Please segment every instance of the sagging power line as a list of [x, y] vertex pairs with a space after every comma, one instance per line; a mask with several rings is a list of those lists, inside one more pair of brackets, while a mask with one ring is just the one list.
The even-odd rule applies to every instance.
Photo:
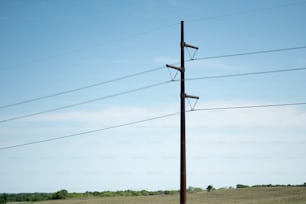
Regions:
[[227, 54], [208, 57], [201, 57], [193, 59], [187, 60], [190, 61], [205, 60], [212, 59], [225, 58], [241, 56], [254, 55], [260, 54], [271, 53], [287, 51], [297, 50], [301, 49], [305, 49], [306, 47], [306, 46], [297, 46], [295, 47], [291, 47], [275, 49], [263, 50], [253, 51], [247, 52], [243, 52], [231, 54]]
[[150, 69], [143, 71], [130, 74], [104, 81], [99, 82], [92, 84], [87, 85], [80, 87], [75, 88], [59, 92], [47, 95], [21, 101], [14, 103], [9, 104], [1, 106], [0, 105], [0, 109], [7, 108], [14, 106], [20, 105], [28, 103], [54, 97], [71, 93], [79, 91], [96, 87], [119, 81], [126, 79], [131, 78], [149, 73], [160, 70], [164, 68], [164, 65], [163, 67], [159, 67]]
[[41, 111], [29, 114], [18, 116], [2, 120], [0, 120], [0, 123], [3, 123], [17, 120], [22, 119], [29, 118], [35, 116], [44, 114], [70, 108], [78, 106], [96, 102], [99, 101], [115, 97], [132, 93], [151, 88], [160, 86], [172, 82], [170, 79], [169, 81], [165, 81], [149, 85], [121, 92], [109, 95], [96, 98], [89, 100], [83, 101], [81, 102], [68, 105], [54, 108]]
[[196, 18], [188, 20], [185, 22], [192, 23], [202, 21], [207, 21], [214, 20], [222, 18], [237, 16], [253, 13], [261, 12], [266, 11], [288, 7], [292, 6], [296, 6], [301, 4], [305, 4], [306, 2], [305, 0], [301, 0], [303, 1], [297, 1], [285, 4], [281, 4], [273, 6], [260, 8], [256, 8], [242, 11], [238, 12], [236, 12], [220, 15], [209, 17]]
[[[65, 139], [94, 133], [123, 127], [134, 125], [146, 122], [157, 120], [174, 116], [180, 114], [180, 112], [174, 112], [176, 113], [171, 113], [158, 116], [141, 120], [133, 121], [125, 123], [107, 127], [98, 129], [91, 130], [63, 136], [58, 137], [54, 137], [42, 140], [37, 140], [25, 143], [16, 144], [14, 145], [4, 146], [0, 147], [0, 150], [12, 149], [15, 148], [32, 145], [36, 144], [49, 142], [57, 140]], [[306, 105], [306, 102], [294, 102], [292, 103], [288, 103], [268, 104], [256, 105], [234, 106], [215, 107], [207, 108], [199, 108], [192, 110], [188, 110], [185, 112], [189, 113], [191, 112], [210, 111], [234, 110], [245, 109], [249, 109], [270, 108], [284, 107], [291, 106], [299, 106]]]
[[[204, 80], [209, 79], [226, 78], [241, 77], [246, 76], [259, 75], [272, 74], [286, 72], [304, 71], [306, 70], [306, 67], [299, 67], [295, 68], [287, 69], [271, 70], [265, 71], [254, 72], [238, 73], [222, 75], [203, 76], [188, 78], [185, 79], [186, 81], [191, 80]], [[176, 81], [180, 81], [178, 80], [173, 80]]]
[[[76, 88], [70, 89], [55, 93], [37, 97], [24, 100], [21, 101], [0, 106], [0, 109], [8, 108], [33, 102], [42, 100], [54, 97], [71, 93], [79, 91], [96, 87], [115, 82], [134, 77], [161, 70], [165, 68], [165, 66], [160, 66], [162, 67], [158, 67], [146, 70], [139, 72], [137, 72], [108, 80], [95, 83]], [[192, 61], [206, 60], [222, 58], [226, 58], [242, 56], [253, 55], [269, 53], [279, 52], [290, 51], [295, 50], [306, 49], [306, 45], [304, 46], [291, 47], [275, 49], [263, 50], [244, 52], [229, 54], [211, 56], [195, 58], [187, 60], [184, 61], [188, 63]], [[173, 63], [172, 65], [176, 65], [179, 64], [178, 61], [177, 63]]]
[[[164, 81], [145, 86], [133, 89], [106, 96], [104, 96], [84, 101], [81, 102], [68, 105], [45, 110], [33, 113], [18, 116], [0, 120], [0, 124], [21, 119], [29, 118], [35, 116], [66, 109], [95, 102], [108, 99], [111, 98], [136, 92], [156, 87], [168, 84], [172, 82], [178, 82], [181, 80], [178, 80], [172, 79], [168, 81]], [[255, 72], [237, 73], [224, 75], [202, 76], [191, 78], [185, 78], [185, 81], [201, 80], [205, 80], [223, 78], [243, 77], [247, 76], [258, 75], [273, 74], [285, 72], [305, 71], [306, 67], [296, 67], [298, 68], [283, 69]]]

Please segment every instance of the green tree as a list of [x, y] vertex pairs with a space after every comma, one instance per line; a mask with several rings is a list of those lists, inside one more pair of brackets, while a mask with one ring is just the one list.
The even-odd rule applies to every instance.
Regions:
[[213, 190], [213, 186], [212, 185], [208, 185], [206, 189], [208, 193], [209, 192], [212, 190]]
[[188, 193], [195, 193], [200, 192], [203, 190], [201, 188], [197, 187], [195, 187], [189, 186], [187, 190]]
[[63, 189], [59, 191], [58, 191], [53, 194], [52, 193], [51, 199], [66, 199], [68, 195], [68, 191], [64, 189]]
[[8, 195], [6, 193], [2, 193], [4, 194], [1, 194], [0, 199], [0, 204], [6, 204], [7, 203]]
[[249, 186], [248, 185], [238, 184], [237, 183], [236, 188], [248, 188]]

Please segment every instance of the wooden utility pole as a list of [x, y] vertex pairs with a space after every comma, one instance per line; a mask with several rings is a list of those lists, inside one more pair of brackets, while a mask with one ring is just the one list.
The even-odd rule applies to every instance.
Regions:
[[184, 41], [184, 21], [181, 21], [181, 40], [180, 44], [181, 52], [181, 66], [179, 67], [174, 66], [170, 65], [167, 64], [166, 67], [172, 68], [177, 70], [180, 71], [181, 75], [180, 86], [181, 86], [180, 95], [180, 106], [181, 110], [180, 125], [180, 204], [185, 204], [187, 203], [186, 182], [186, 176], [187, 172], [186, 167], [186, 124], [185, 119], [186, 121], [185, 114], [185, 100], [186, 98], [190, 98], [199, 99], [199, 97], [195, 96], [187, 95], [185, 92], [185, 63], [184, 48], [187, 47], [195, 49], [198, 49], [198, 47], [186, 44]]

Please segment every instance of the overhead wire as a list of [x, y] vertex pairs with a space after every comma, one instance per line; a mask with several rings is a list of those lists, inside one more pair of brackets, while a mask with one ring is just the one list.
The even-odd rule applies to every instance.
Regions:
[[271, 104], [255, 105], [237, 106], [222, 107], [204, 108], [197, 108], [193, 110], [190, 110], [190, 112], [193, 111], [209, 111], [224, 110], [228, 110], [245, 109], [262, 108], [282, 107], [287, 106], [295, 106], [306, 105], [306, 102], [297, 102], [293, 103], [287, 103]]
[[[46, 60], [60, 57], [69, 55], [75, 53], [81, 52], [85, 50], [95, 49], [93, 48], [101, 47], [115, 43], [116, 43], [128, 40], [135, 37], [142, 36], [147, 34], [165, 29], [167, 29], [180, 24], [178, 23], [171, 23], [173, 24], [168, 24], [163, 26], [159, 26], [154, 28], [149, 29], [145, 31], [140, 32], [128, 35], [125, 37], [123, 37], [98, 43], [95, 43], [95, 45], [90, 45], [86, 47], [81, 48], [77, 48], [69, 51], [56, 54], [39, 58], [39, 59], [27, 61], [28, 62], [23, 62], [23, 64], [31, 64], [42, 61]], [[12, 65], [8, 67], [12, 67], [17, 65]]]
[[54, 108], [29, 114], [18, 116], [6, 119], [0, 120], [0, 124], [21, 119], [23, 119], [35, 116], [44, 114], [61, 110], [78, 106], [95, 102], [119, 96], [124, 95], [131, 93], [136, 92], [147, 89], [163, 85], [169, 83], [174, 82], [171, 80], [167, 80], [169, 81], [165, 81], [157, 83], [156, 83], [141, 87], [113, 94], [96, 98], [89, 100], [83, 101], [81, 102], [68, 105]]
[[274, 9], [278, 9], [293, 6], [297, 6], [297, 5], [306, 3], [306, 1], [304, 0], [300, 1], [297, 1], [285, 4], [281, 4], [273, 6], [260, 8], [251, 9], [238, 12], [234, 12], [226, 14], [213, 16], [209, 17], [203, 17], [186, 20], [185, 22], [192, 23], [202, 21], [216, 20], [217, 19], [223, 18], [236, 16], [259, 12], [272, 10]]
[[173, 116], [179, 114], [179, 112], [175, 113], [172, 113], [159, 116], [151, 118], [144, 119], [121, 124], [107, 127], [83, 132], [67, 135], [59, 137], [55, 137], [47, 139], [42, 140], [38, 140], [26, 143], [25, 143], [14, 145], [4, 147], [0, 147], [0, 150], [10, 149], [13, 148], [31, 145], [35, 144], [48, 142], [56, 140], [64, 139], [78, 136], [83, 135], [104, 131], [117, 128], [128, 126], [141, 123], [155, 120]]
[[[185, 78], [185, 81], [200, 80], [212, 79], [223, 78], [241, 77], [244, 76], [259, 75], [270, 74], [277, 73], [288, 72], [301, 71], [305, 71], [306, 69], [306, 67], [300, 67], [296, 68], [286, 69], [270, 70], [266, 71], [252, 72], [240, 73], [234, 74], [218, 75], [208, 76], [204, 76], [189, 78]], [[181, 81], [179, 80], [173, 80], [176, 81]]]
[[[75, 92], [100, 86], [111, 83], [138, 76], [142, 75], [156, 71], [161, 70], [165, 68], [165, 66], [162, 66], [150, 69], [139, 72], [137, 72], [108, 80], [95, 83], [76, 88], [63, 91], [34, 98], [28, 99], [21, 101], [0, 106], [0, 109], [8, 108], [11, 107], [25, 104], [50, 98]], [[193, 61], [205, 60], [223, 58], [237, 57], [240, 56], [253, 55], [269, 53], [288, 51], [294, 50], [305, 49], [306, 47], [306, 46], [297, 46], [295, 47], [291, 47], [275, 49], [263, 50], [254, 51], [250, 52], [245, 52], [230, 54], [201, 57], [191, 59], [184, 61], [187, 62], [187, 63]], [[177, 62], [172, 65], [180, 64]]]
[[[30, 99], [10, 104], [0, 106], [0, 109], [11, 107], [28, 103], [49, 98], [74, 92], [86, 89], [117, 81], [147, 73], [159, 70], [165, 67], [160, 67], [158, 68], [152, 69], [145, 71], [132, 74], [102, 82], [100, 82], [93, 84], [56, 93]], [[2, 150], [14, 148], [57, 140], [83, 135], [106, 130], [113, 129], [136, 124], [164, 118], [173, 116], [179, 113], [172, 113], [165, 115], [127, 123], [123, 124], [89, 131], [53, 138], [26, 143], [3, 147], [0, 147], [0, 150]], [[300, 49], [305, 49], [306, 46], [298, 46], [300, 47], [278, 49], [261, 51], [231, 54], [215, 56], [202, 57], [189, 60], [186, 60], [186, 62], [199, 60], [204, 60], [222, 58], [241, 56], [286, 51]], [[276, 104], [258, 105], [246, 106], [226, 107], [205, 108], [195, 109], [191, 111], [204, 111], [229, 110], [259, 108], [279, 107], [284, 106], [290, 106], [305, 105], [306, 102], [299, 103], [292, 103]], [[96, 101], [129, 93], [148, 88], [151, 86], [147, 86], [127, 91], [86, 101], [74, 104], [36, 113], [30, 115], [34, 116], [35, 115], [41, 114], [75, 106]], [[304, 1], [297, 2], [277, 6], [258, 9], [254, 9], [247, 11], [228, 14], [213, 17], [209, 18], [201, 18], [188, 20], [185, 22], [191, 22], [221, 18], [235, 15], [239, 15], [247, 13], [256, 12], [261, 10], [265, 10], [284, 7], [294, 5], [292, 4], [304, 3]], [[294, 70], [285, 69], [283, 70], [276, 70], [266, 71], [254, 73], [245, 73], [228, 75], [210, 76], [191, 78], [185, 80], [197, 80], [206, 79], [231, 77], [252, 75], [273, 73], [280, 72], [292, 71]], [[117, 41], [113, 41], [101, 43], [99, 46], [119, 41], [118, 39]], [[68, 53], [64, 53], [64, 55], [75, 52], [79, 52], [83, 49], [79, 49]], [[295, 71], [300, 71], [306, 69], [302, 67], [300, 68], [294, 68]], [[147, 32], [139, 33], [134, 36], [142, 35], [153, 31], [147, 31]], [[88, 47], [84, 49], [89, 49], [92, 47]], [[178, 24], [170, 24], [172, 26]], [[121, 41], [127, 39], [119, 39]], [[152, 87], [156, 86], [153, 83]], [[61, 55], [55, 55], [58, 56], [63, 56]]]
[[87, 85], [80, 87], [67, 90], [51, 94], [34, 98], [29, 99], [21, 101], [14, 103], [9, 104], [0, 106], [0, 110], [1, 109], [7, 108], [15, 106], [29, 103], [53, 97], [67, 94], [83, 90], [96, 87], [119, 81], [130, 78], [142, 75], [156, 71], [160, 70], [164, 68], [164, 66], [162, 67], [158, 67], [150, 69], [143, 71], [130, 74], [104, 81], [99, 82], [92, 84]]
[[[155, 87], [164, 85], [168, 84], [172, 82], [177, 82], [181, 80], [170, 79], [172, 80], [170, 80], [156, 83], [141, 87], [125, 91], [110, 95], [100, 97], [68, 105], [54, 108], [29, 114], [13, 117], [1, 120], [0, 119], [0, 124], [21, 119], [23, 119], [56, 111], [70, 108], [78, 106], [95, 102], [115, 97], [132, 93]], [[190, 78], [186, 78], [185, 81], [200, 80], [213, 79], [222, 78], [243, 77], [243, 76], [260, 75], [278, 73], [286, 72], [305, 71], [306, 67], [297, 67], [299, 68], [284, 69], [272, 70], [256, 72], [252, 72], [233, 74], [222, 75], [206, 76]]]
[[289, 51], [294, 50], [305, 49], [306, 47], [305, 45], [301, 46], [291, 47], [275, 49], [263, 50], [253, 51], [249, 52], [245, 52], [230, 54], [220, 55], [204, 57], [200, 57], [192, 59], [186, 60], [189, 61], [205, 60], [212, 59], [225, 58], [234, 57], [250, 55], [255, 55], [260, 54], [271, 53], [278, 52]]
[[[49, 98], [66, 94], [91, 88], [113, 82], [117, 81], [136, 76], [150, 72], [156, 71], [161, 69], [164, 67], [158, 67], [160, 68], [155, 68], [129, 75], [113, 79], [106, 81], [98, 82], [94, 84], [86, 85], [82, 87], [75, 88], [47, 95], [34, 98], [28, 99], [14, 103], [4, 105], [0, 105], [0, 109], [2, 109], [33, 102]], [[141, 36], [153, 32], [172, 27], [180, 23], [173, 23], [167, 25], [158, 27], [134, 34], [127, 37], [115, 40], [108, 41], [101, 43], [99, 43], [94, 46], [89, 46], [85, 48], [76, 49], [72, 51], [52, 56], [55, 57], [66, 55], [71, 53], [78, 52], [92, 48], [98, 47], [128, 39], [137, 36]], [[261, 8], [248, 10], [239, 12], [210, 17], [204, 18], [198, 18], [187, 20], [185, 22], [193, 22], [210, 20], [227, 17], [231, 16], [240, 15], [256, 12], [285, 7], [296, 5], [303, 3], [306, 1], [298, 1], [291, 3], [278, 5], [270, 7]], [[294, 49], [302, 49], [306, 46], [301, 46], [300, 48], [296, 47], [297, 48], [293, 48], [274, 50], [262, 51], [245, 53], [241, 53], [226, 55], [215, 56], [209, 57], [205, 57], [187, 60], [186, 62], [195, 60], [212, 59], [227, 57], [231, 57], [245, 55], [250, 55], [263, 53], [268, 52], [272, 52], [289, 50]], [[42, 59], [43, 60], [50, 58], [50, 56]], [[35, 62], [34, 60], [29, 63]]]
[[[101, 47], [107, 45], [123, 41], [136, 37], [148, 34], [165, 29], [167, 29], [174, 26], [179, 25], [179, 23], [173, 23], [166, 25], [157, 27], [140, 32], [132, 34], [126, 37], [122, 37], [117, 39], [101, 42], [94, 45], [76, 49], [70, 51], [64, 52], [57, 54], [40, 58], [35, 60], [32, 60], [27, 62], [23, 62], [23, 64], [30, 64], [52, 58], [55, 58], [68, 55], [74, 53], [80, 52], [84, 50], [92, 49], [97, 47]], [[305, 0], [301, 0], [303, 1], [298, 1], [286, 4], [282, 4], [274, 6], [261, 8], [245, 10], [244, 11], [236, 12], [208, 17], [202, 17], [186, 20], [184, 21], [191, 23], [202, 21], [214, 20], [233, 16], [241, 15], [263, 11], [274, 9], [276, 9], [286, 7], [297, 5], [305, 3]]]
[[[78, 136], [85, 135], [117, 128], [129, 126], [137, 124], [151, 121], [174, 116], [179, 114], [181, 112], [176, 112], [174, 113], [165, 114], [163, 115], [154, 117], [141, 120], [134, 121], [121, 124], [98, 129], [81, 132], [58, 137], [54, 137], [46, 139], [41, 140], [37, 140], [29, 142], [12, 145], [0, 147], [0, 150], [4, 150], [16, 148], [26, 146], [54, 141]], [[288, 103], [268, 104], [257, 105], [235, 106], [214, 107], [208, 108], [199, 108], [185, 111], [188, 112], [211, 111], [226, 110], [248, 109], [267, 108], [279, 107], [292, 106], [297, 106], [306, 105], [306, 102], [296, 102], [292, 103]]]

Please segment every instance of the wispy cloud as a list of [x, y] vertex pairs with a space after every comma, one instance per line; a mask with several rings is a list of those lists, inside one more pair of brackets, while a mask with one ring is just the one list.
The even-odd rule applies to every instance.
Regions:
[[[176, 111], [172, 108], [161, 110], [152, 109], [140, 107], [112, 107], [99, 111], [71, 111], [55, 113], [44, 115], [38, 117], [32, 118], [27, 119], [28, 122], [33, 123], [37, 122], [42, 123], [54, 123], [55, 125], [63, 123], [68, 123], [73, 124], [75, 123], [82, 124], [83, 127], [94, 128], [101, 128], [116, 125], [124, 124], [137, 121], [156, 117], [168, 114]], [[173, 126], [173, 122], [169, 122], [165, 121], [160, 122], [157, 120], [152, 123], [151, 121], [152, 127]]]
[[[201, 111], [192, 113], [188, 113], [189, 126], [190, 128], [195, 127], [269, 127], [274, 128], [305, 127], [306, 121], [306, 113], [297, 107], [271, 107], [269, 108], [243, 109], [227, 110]], [[113, 125], [126, 123], [155, 117], [172, 113], [178, 111], [170, 107], [158, 110], [142, 107], [114, 107], [99, 111], [75, 111], [54, 113], [27, 120], [34, 122], [36, 121], [43, 122], [78, 122], [90, 124], [98, 127], [102, 125]], [[225, 107], [253, 105], [268, 104], [261, 102], [220, 102], [209, 102], [200, 104], [196, 107], [206, 108]], [[157, 120], [152, 122], [154, 127], [160, 128], [169, 127], [176, 127], [178, 123], [174, 120]]]

